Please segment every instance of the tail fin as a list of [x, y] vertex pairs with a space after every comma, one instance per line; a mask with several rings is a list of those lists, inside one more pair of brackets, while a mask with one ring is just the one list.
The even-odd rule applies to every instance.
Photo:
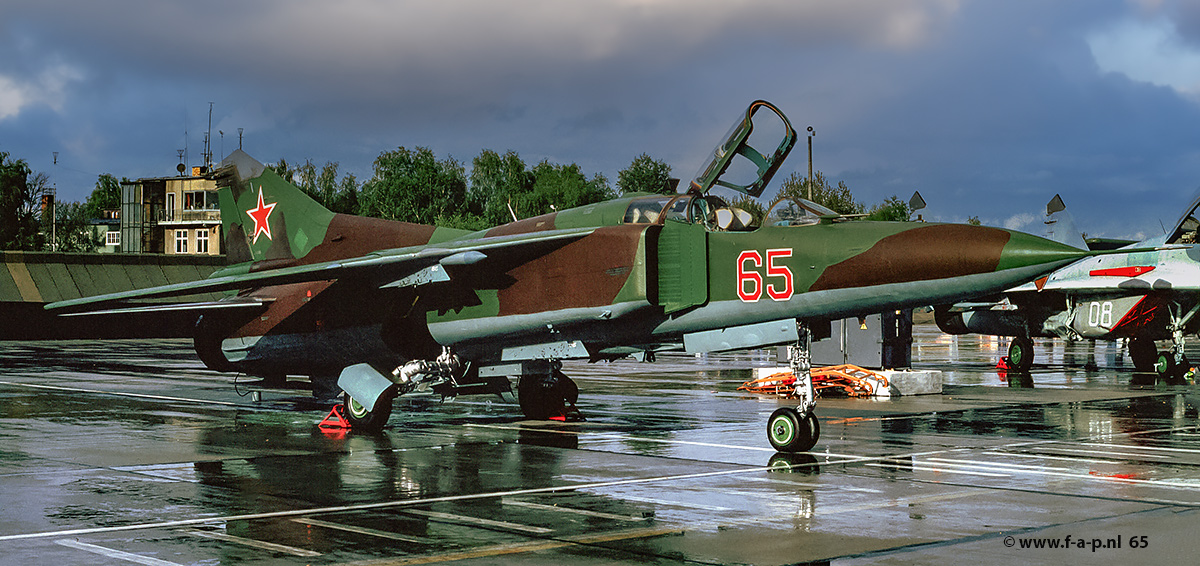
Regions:
[[254, 261], [292, 259], [301, 258], [323, 241], [334, 214], [312, 199], [297, 187], [239, 149], [225, 158], [216, 174], [218, 184], [223, 236], [227, 256], [232, 264]]
[[1066, 207], [1060, 196], [1056, 194], [1047, 205], [1047, 213], [1045, 222], [1046, 227], [1046, 238], [1056, 242], [1066, 244], [1081, 249], [1087, 250], [1088, 246], [1084, 240], [1082, 233], [1078, 230], [1070, 213], [1066, 211]]

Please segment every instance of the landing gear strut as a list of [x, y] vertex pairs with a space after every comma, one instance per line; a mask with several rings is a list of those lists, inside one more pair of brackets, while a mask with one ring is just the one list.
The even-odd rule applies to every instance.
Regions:
[[412, 360], [392, 371], [392, 377], [388, 378], [368, 363], [357, 364], [343, 368], [336, 384], [345, 392], [343, 400], [343, 414], [353, 429], [368, 432], [378, 432], [384, 428], [392, 412], [394, 398], [423, 386], [434, 388], [445, 386], [451, 393], [457, 389], [457, 379], [465, 374], [464, 363], [448, 348], [443, 348], [442, 354], [434, 360]]
[[820, 431], [819, 422], [813, 413], [816, 404], [815, 393], [812, 387], [810, 353], [811, 338], [807, 324], [798, 322], [798, 339], [796, 345], [789, 349], [789, 364], [795, 379], [795, 394], [799, 399], [799, 407], [785, 407], [775, 410], [768, 421], [767, 439], [777, 451], [789, 453], [810, 451], [819, 439]]

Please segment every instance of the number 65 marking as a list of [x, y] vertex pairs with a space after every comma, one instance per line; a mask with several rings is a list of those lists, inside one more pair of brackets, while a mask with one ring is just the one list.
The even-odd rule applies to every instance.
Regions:
[[[737, 260], [737, 294], [742, 302], [757, 302], [761, 297], [764, 287], [764, 275], [758, 271], [764, 266], [763, 256], [756, 250], [748, 250], [741, 252]], [[783, 278], [781, 287], [774, 282], [765, 285], [765, 291], [770, 298], [776, 301], [784, 301], [789, 299], [794, 292], [793, 275], [787, 265], [777, 264], [777, 259], [791, 257], [793, 249], [772, 249], [766, 250], [766, 278]], [[748, 262], [753, 267], [747, 268]]]

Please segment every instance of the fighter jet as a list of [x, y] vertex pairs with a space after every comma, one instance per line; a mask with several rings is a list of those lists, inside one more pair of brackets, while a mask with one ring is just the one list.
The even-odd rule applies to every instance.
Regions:
[[[387, 423], [395, 397], [422, 388], [449, 395], [506, 391], [515, 376], [520, 408], [529, 419], [544, 419], [573, 411], [579, 389], [561, 370], [561, 360], [608, 360], [667, 351], [714, 352], [788, 344], [797, 346], [790, 362], [798, 377], [799, 407], [781, 407], [768, 420], [768, 440], [779, 452], [809, 451], [820, 437], [814, 396], [808, 376], [809, 327], [832, 319], [923, 305], [949, 303], [1008, 289], [1082, 257], [1084, 252], [1049, 240], [1004, 229], [950, 224], [851, 221], [802, 199], [782, 199], [761, 219], [709, 193], [715, 187], [759, 197], [795, 143], [796, 133], [783, 113], [766, 101], [756, 101], [747, 108], [684, 192], [671, 196], [640, 194], [526, 219], [477, 232], [333, 214], [239, 149], [215, 171], [230, 266], [201, 281], [52, 303], [46, 308], [66, 314], [193, 309], [199, 314], [194, 341], [199, 358], [212, 369], [264, 376], [308, 375], [315, 389], [342, 390], [346, 418], [358, 429], [379, 430]], [[162, 305], [145, 300], [217, 292], [229, 294], [223, 300]]]
[[[1158, 237], [1138, 242], [1125, 242], [1124, 252], [1083, 259], [1033, 282], [1008, 290], [995, 300], [935, 308], [935, 319], [941, 331], [952, 334], [973, 333], [1013, 337], [1008, 352], [1008, 366], [1018, 372], [1028, 372], [1034, 360], [1032, 337], [1102, 340], [1128, 339], [1128, 352], [1137, 372], [1155, 372], [1175, 380], [1190, 367], [1184, 352], [1184, 337], [1200, 329], [1200, 249], [1196, 245], [1200, 191], [1172, 230]], [[1069, 239], [1074, 246], [1086, 245], [1070, 218], [1060, 197], [1056, 195], [1047, 206], [1047, 222], [1059, 242]], [[1170, 350], [1157, 351], [1155, 340], [1171, 340]]]

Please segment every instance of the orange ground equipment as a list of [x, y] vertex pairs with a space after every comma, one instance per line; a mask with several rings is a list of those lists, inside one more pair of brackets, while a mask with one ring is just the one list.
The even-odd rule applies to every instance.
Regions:
[[[843, 395], [851, 397], [871, 397], [890, 386], [885, 375], [853, 365], [846, 364], [811, 369], [811, 375], [814, 389], [820, 396], [832, 396]], [[754, 393], [776, 395], [786, 397], [794, 396], [796, 379], [791, 371], [781, 371], [767, 376], [746, 382], [737, 389]]]

